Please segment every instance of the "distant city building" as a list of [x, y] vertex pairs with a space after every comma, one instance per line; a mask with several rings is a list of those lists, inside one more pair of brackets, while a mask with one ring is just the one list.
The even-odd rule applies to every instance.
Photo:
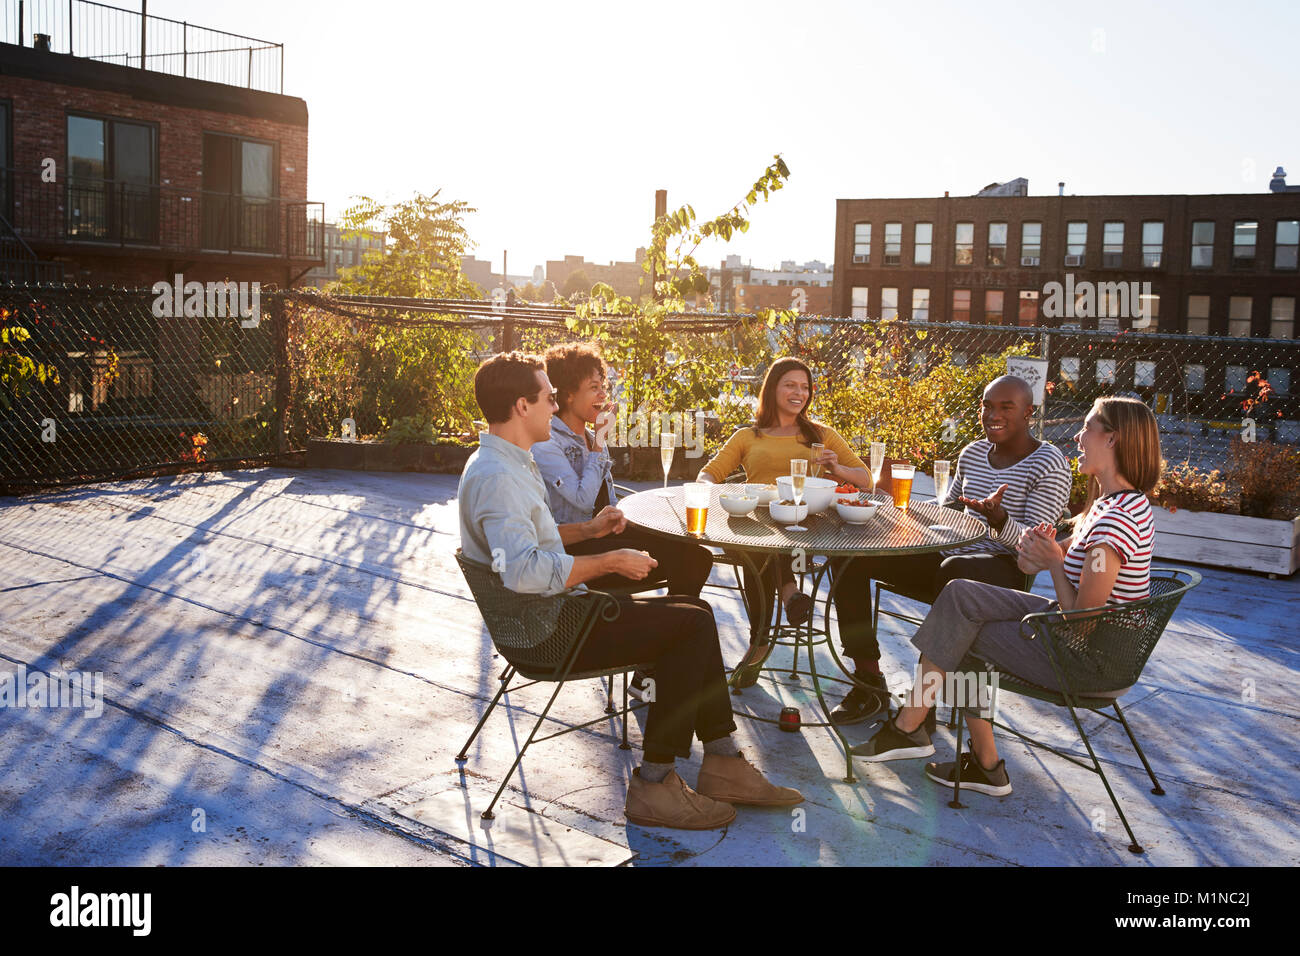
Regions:
[[562, 292], [570, 276], [579, 271], [585, 274], [589, 283], [586, 290], [597, 283], [605, 283], [612, 287], [617, 294], [637, 300], [642, 294], [642, 280], [649, 280], [642, 266], [647, 252], [643, 247], [636, 250], [635, 261], [612, 261], [607, 264], [589, 262], [580, 256], [567, 255], [561, 260], [547, 260], [546, 265], [546, 278], [553, 283], [557, 291]]
[[340, 269], [351, 268], [360, 265], [366, 253], [375, 250], [382, 251], [385, 247], [386, 233], [363, 230], [349, 238], [344, 238], [352, 232], [341, 227], [336, 223], [326, 223], [324, 236], [325, 254], [323, 265], [310, 269], [304, 278], [305, 284], [322, 290], [340, 278]]
[[472, 256], [461, 257], [461, 269], [464, 276], [482, 288], [484, 295], [490, 295], [493, 289], [498, 288], [510, 289], [535, 284], [535, 276], [519, 275], [504, 275], [492, 272], [492, 263], [487, 260], [480, 260]]
[[[738, 255], [728, 255], [717, 270], [710, 270], [711, 289], [717, 310], [723, 312], [750, 312], [764, 308], [794, 308], [802, 300], [804, 304], [800, 311], [818, 314], [830, 314], [833, 271], [820, 261], [811, 261], [798, 265], [792, 260], [783, 261], [777, 270], [758, 269], [743, 263]], [[800, 298], [794, 295], [795, 288], [805, 290]]]

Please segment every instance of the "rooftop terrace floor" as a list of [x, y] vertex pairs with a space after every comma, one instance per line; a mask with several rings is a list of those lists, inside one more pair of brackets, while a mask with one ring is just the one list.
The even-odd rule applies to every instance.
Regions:
[[[1091, 714], [1086, 724], [1146, 854], [1134, 856], [1097, 776], [1006, 736], [999, 740], [1016, 791], [1002, 800], [969, 793], [963, 811], [948, 808], [948, 793], [924, 778], [921, 760], [857, 766], [858, 784], [844, 784], [841, 752], [824, 729], [786, 735], [772, 726], [740, 720], [740, 744], [773, 778], [803, 790], [805, 814], [745, 809], [725, 831], [692, 833], [627, 826], [621, 815], [626, 783], [640, 750], [619, 751], [601, 726], [535, 746], [506, 793], [498, 831], [463, 841], [549, 692], [544, 686], [509, 695], [510, 708], [493, 714], [462, 773], [452, 759], [491, 695], [501, 667], [453, 559], [458, 540], [454, 476], [264, 469], [106, 483], [0, 502], [0, 670], [103, 672], [103, 708], [98, 719], [69, 708], [0, 707], [0, 864], [488, 864], [600, 861], [641, 865], [965, 864], [1170, 866], [1300, 864], [1298, 726], [1300, 711], [1300, 575], [1283, 580], [1203, 568], [1204, 582], [1185, 600], [1124, 707], [1168, 794], [1157, 798], [1119, 727]], [[1084, 753], [1065, 712], [1007, 695], [1000, 704], [1008, 722], [1071, 752]], [[710, 590], [728, 663], [744, 651], [744, 614], [734, 592]], [[555, 713], [576, 723], [599, 715], [603, 696], [591, 680], [566, 688]], [[915, 657], [902, 622], [884, 620], [885, 671], [911, 671]], [[788, 691], [765, 680], [740, 698], [746, 708], [774, 715]], [[953, 733], [940, 727], [936, 760], [951, 759]], [[694, 782], [699, 747], [681, 775]], [[852, 741], [869, 737], [871, 727], [848, 728]]]

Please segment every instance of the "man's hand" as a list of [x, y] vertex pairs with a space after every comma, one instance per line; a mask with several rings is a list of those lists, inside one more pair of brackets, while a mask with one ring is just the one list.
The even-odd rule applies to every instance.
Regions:
[[613, 505], [605, 507], [594, 517], [585, 523], [586, 538], [599, 538], [611, 534], [621, 533], [626, 527], [627, 521], [622, 511]]
[[1003, 495], [1009, 489], [1009, 484], [1002, 484], [992, 495], [984, 499], [973, 499], [957, 495], [956, 500], [966, 507], [985, 517], [993, 531], [1000, 532], [1008, 517], [1006, 510], [1001, 503]]
[[604, 554], [607, 565], [607, 573], [617, 574], [632, 580], [643, 580], [659, 563], [646, 552], [630, 549], [619, 549]]

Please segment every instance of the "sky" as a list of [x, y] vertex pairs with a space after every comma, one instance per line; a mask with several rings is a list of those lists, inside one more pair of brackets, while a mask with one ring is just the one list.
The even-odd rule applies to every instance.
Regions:
[[618, 2], [284, 2], [280, 0], [152, 0], [150, 13], [285, 43], [285, 92], [306, 99], [310, 113], [309, 199], [323, 201], [332, 221], [358, 193], [389, 201], [438, 190], [477, 209], [466, 221], [478, 255], [500, 269], [504, 249], [513, 275], [570, 253], [598, 262], [629, 259], [648, 239], [655, 189], [667, 189], [670, 209], [688, 202], [703, 219], [730, 209], [779, 152], [790, 168], [789, 186], [755, 209], [748, 235], [701, 249], [701, 262], [713, 265], [730, 252], [768, 269], [784, 260], [832, 262], [836, 198], [968, 195], [993, 182], [1027, 177], [1031, 194], [1097, 194], [1262, 192], [1279, 164], [1300, 184], [1300, 125], [1296, 121], [1300, 3], [1140, 2], [1010, 3], [655, 0], [655, 4]]

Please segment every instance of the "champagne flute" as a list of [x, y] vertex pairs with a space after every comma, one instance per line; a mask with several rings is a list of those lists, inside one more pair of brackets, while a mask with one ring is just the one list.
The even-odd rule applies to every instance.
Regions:
[[825, 448], [824, 444], [820, 443], [812, 443], [809, 461], [810, 465], [810, 475], [815, 478], [820, 477], [822, 467], [818, 460]]
[[937, 504], [942, 505], [946, 497], [950, 481], [950, 461], [942, 460], [935, 460], [933, 474], [936, 499]]
[[667, 489], [668, 478], [672, 463], [675, 449], [675, 434], [671, 432], [663, 432], [660, 436], [660, 443], [661, 461], [664, 477], [663, 488], [655, 493], [660, 497], [673, 497], [673, 493]]
[[[796, 507], [795, 515], [802, 502], [807, 474], [808, 460], [799, 458], [790, 460], [792, 495]], [[794, 525], [786, 526], [784, 530], [801, 532], [809, 530], [800, 525], [796, 516], [796, 521]]]
[[886, 448], [884, 442], [872, 442], [870, 445], [870, 454], [869, 461], [872, 478], [872, 492], [875, 492], [879, 482], [883, 468]]

